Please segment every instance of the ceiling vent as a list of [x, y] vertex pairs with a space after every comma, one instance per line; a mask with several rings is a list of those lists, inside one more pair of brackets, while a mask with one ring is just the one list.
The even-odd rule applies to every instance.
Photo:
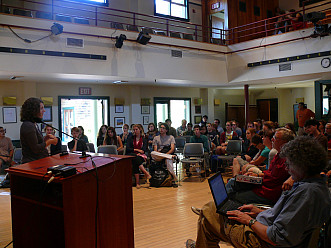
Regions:
[[84, 48], [84, 40], [82, 39], [71, 38], [67, 38], [66, 41], [67, 48], [68, 47], [73, 47], [80, 48]]
[[285, 71], [291, 71], [292, 70], [292, 66], [291, 63], [288, 63], [284, 64], [280, 64], [279, 66], [279, 70], [280, 72]]
[[182, 58], [182, 51], [178, 50], [171, 50], [171, 56], [174, 57]]

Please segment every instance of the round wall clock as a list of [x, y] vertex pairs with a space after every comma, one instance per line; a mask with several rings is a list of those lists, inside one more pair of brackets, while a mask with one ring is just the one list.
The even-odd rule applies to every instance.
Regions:
[[323, 58], [321, 61], [321, 65], [323, 68], [327, 68], [330, 67], [331, 63], [331, 59], [329, 58]]

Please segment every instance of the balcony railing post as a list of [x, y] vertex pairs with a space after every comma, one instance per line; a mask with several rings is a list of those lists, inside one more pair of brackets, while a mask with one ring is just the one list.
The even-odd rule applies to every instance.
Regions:
[[269, 36], [268, 35], [267, 30], [267, 20], [263, 21], [265, 22], [265, 37]]
[[198, 28], [196, 24], [195, 27], [195, 40], [198, 41]]
[[95, 10], [95, 26], [98, 26], [98, 7], [96, 7]]
[[54, 20], [54, 0], [52, 0], [51, 12], [52, 14], [52, 20]]
[[166, 23], [166, 35], [169, 36], [169, 21], [167, 18]]
[[133, 13], [133, 26], [136, 26], [136, 13]]

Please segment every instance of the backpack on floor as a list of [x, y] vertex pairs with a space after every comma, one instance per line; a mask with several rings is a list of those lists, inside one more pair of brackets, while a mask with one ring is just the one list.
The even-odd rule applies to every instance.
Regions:
[[150, 180], [150, 186], [153, 187], [161, 187], [172, 186], [172, 176], [164, 166], [161, 160], [161, 163], [159, 162], [152, 164], [149, 169], [150, 173], [152, 177]]

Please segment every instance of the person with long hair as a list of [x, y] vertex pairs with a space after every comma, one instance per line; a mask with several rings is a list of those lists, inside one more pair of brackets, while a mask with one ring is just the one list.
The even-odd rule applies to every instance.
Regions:
[[25, 163], [40, 159], [49, 156], [48, 152], [46, 147], [52, 144], [55, 145], [57, 144], [58, 140], [53, 134], [47, 134], [44, 138], [37, 124], [41, 122], [43, 115], [45, 112], [43, 101], [38, 98], [31, 97], [24, 102], [22, 106], [20, 114], [22, 123], [20, 130], [20, 138], [22, 149], [22, 163]]
[[108, 126], [106, 125], [102, 125], [99, 129], [97, 137], [97, 146], [99, 146], [103, 144], [103, 142], [105, 135], [107, 131]]
[[147, 183], [149, 184], [149, 180], [151, 176], [146, 170], [144, 167], [143, 163], [146, 161], [147, 157], [145, 153], [148, 151], [148, 142], [146, 138], [144, 138], [143, 133], [143, 129], [142, 131], [141, 126], [137, 124], [133, 126], [133, 132], [134, 130], [133, 136], [130, 136], [127, 141], [126, 150], [126, 154], [134, 156], [132, 160], [132, 167], [136, 182], [136, 187], [137, 189], [141, 188], [141, 186], [139, 182], [139, 169], [144, 173], [147, 179]]
[[89, 141], [88, 142], [88, 138], [84, 133], [84, 128], [82, 126], [78, 126], [79, 132], [79, 138], [78, 136], [79, 139], [85, 141], [83, 142], [88, 143]]
[[287, 123], [285, 124], [285, 128], [286, 128], [290, 130], [296, 135], [296, 132], [295, 127], [293, 123]]
[[109, 128], [108, 126], [107, 132], [104, 139], [103, 144], [104, 145], [116, 145], [117, 147], [117, 151], [121, 150], [123, 148], [123, 144], [120, 137], [118, 136], [117, 136], [115, 128], [110, 126]]
[[75, 127], [74, 126], [71, 130], [71, 135], [73, 136], [73, 140], [69, 142], [68, 143], [68, 147], [70, 151], [70, 152], [79, 151], [87, 151], [88, 149], [86, 144], [83, 140], [79, 139], [79, 136], [80, 132], [79, 128]]
[[133, 133], [129, 132], [129, 128], [130, 128], [128, 124], [124, 124], [122, 127], [122, 131], [123, 131], [121, 135], [120, 133], [120, 136], [123, 146], [126, 145], [128, 137], [132, 136], [132, 134]]
[[146, 134], [147, 140], [148, 138], [148, 143], [150, 151], [152, 151], [153, 145], [152, 145], [154, 137], [160, 134], [154, 123], [149, 123], [148, 126], [148, 130]]

